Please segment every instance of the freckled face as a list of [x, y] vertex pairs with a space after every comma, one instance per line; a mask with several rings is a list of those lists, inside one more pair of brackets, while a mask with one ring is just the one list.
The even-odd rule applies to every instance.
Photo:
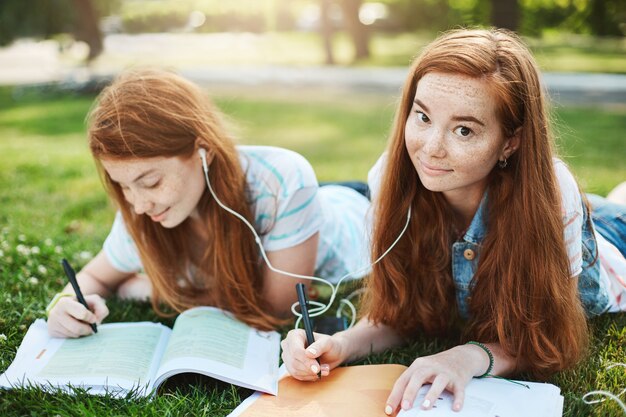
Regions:
[[112, 180], [116, 182], [121, 186], [125, 199], [130, 203], [137, 214], [145, 214], [166, 228], [176, 227], [189, 217], [198, 218], [197, 206], [205, 188], [205, 182], [199, 158], [159, 157], [125, 160], [103, 159], [102, 164]]
[[500, 158], [508, 155], [505, 151], [507, 142], [504, 138], [495, 111], [495, 100], [490, 94], [485, 81], [469, 77], [435, 72], [425, 74], [418, 83], [413, 106], [405, 125], [405, 144], [416, 171], [423, 185], [429, 190], [444, 193], [448, 201], [482, 196], [487, 184], [487, 176]]

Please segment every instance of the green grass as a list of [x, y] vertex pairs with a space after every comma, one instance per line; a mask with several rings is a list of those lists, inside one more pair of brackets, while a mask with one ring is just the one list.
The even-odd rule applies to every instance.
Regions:
[[[92, 98], [26, 95], [14, 101], [11, 89], [0, 89], [0, 333], [7, 338], [0, 337], [0, 371], [8, 367], [29, 325], [38, 317], [43, 317], [47, 301], [66, 283], [58, 260], [65, 256], [79, 268], [99, 251], [114, 214], [101, 186], [86, 146], [83, 120]], [[367, 171], [382, 151], [391, 122], [395, 97], [364, 95], [345, 97], [338, 94], [309, 92], [262, 94], [234, 91], [218, 97], [216, 101], [238, 127], [237, 134], [241, 143], [278, 145], [299, 151], [312, 162], [321, 180], [365, 179]], [[0, 415], [140, 415], [157, 416], [190, 415], [225, 416], [250, 392], [232, 386], [204, 381], [173, 380], [152, 402], [145, 399], [112, 399], [79, 394], [75, 396], [45, 394], [36, 390], [14, 390], [0, 393]], [[561, 108], [556, 112], [561, 134], [560, 149], [585, 187], [603, 195], [626, 177], [626, 148], [623, 137], [626, 126], [626, 110], [598, 110], [579, 108]], [[604, 369], [610, 362], [626, 362], [626, 313], [601, 317], [592, 321], [593, 337], [589, 358], [573, 370], [558, 374], [550, 381], [560, 386], [565, 395], [565, 416], [621, 416], [620, 410], [613, 402], [590, 406], [583, 403], [580, 397], [590, 390], [603, 389], [616, 393], [624, 387], [626, 379], [623, 368]], [[409, 346], [366, 358], [362, 363], [393, 362], [408, 364], [417, 356], [439, 351], [454, 344], [454, 339], [422, 339]], [[159, 320], [147, 304], [109, 300], [111, 315], [107, 322]]]
[[[261, 34], [244, 33], [187, 35], [168, 35], [172, 44], [165, 43], [156, 55], [151, 47], [133, 48], [132, 53], [113, 49], [105, 51], [91, 66], [96, 69], [106, 70], [134, 65], [168, 65], [180, 68], [220, 66], [315, 66], [325, 64], [325, 54], [320, 36], [315, 33], [291, 32], [269, 32]], [[550, 34], [540, 38], [526, 38], [527, 42], [533, 51], [543, 71], [626, 73], [626, 44], [623, 39], [605, 39], [582, 35]], [[391, 34], [378, 32], [372, 34], [370, 43], [371, 57], [356, 64], [360, 66], [393, 66], [406, 67], [422, 48], [436, 38], [437, 34], [424, 32]], [[341, 31], [333, 37], [334, 58], [338, 65], [353, 65], [353, 46], [348, 36]], [[61, 56], [64, 61], [73, 62], [76, 58], [66, 54]]]

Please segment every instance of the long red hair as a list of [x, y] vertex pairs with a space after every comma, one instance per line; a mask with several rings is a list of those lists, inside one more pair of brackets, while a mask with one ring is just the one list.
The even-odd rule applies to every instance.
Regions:
[[[156, 311], [163, 315], [162, 302], [179, 312], [197, 305], [212, 305], [229, 310], [239, 319], [260, 329], [274, 328], [283, 322], [268, 312], [262, 297], [262, 272], [254, 239], [241, 221], [220, 208], [206, 189], [197, 207], [209, 237], [201, 257], [193, 258], [189, 237], [193, 234], [189, 220], [172, 229], [164, 228], [144, 215], [137, 215], [124, 197], [121, 187], [108, 176], [100, 161], [104, 159], [128, 160], [137, 158], [168, 157], [192, 158], [197, 156], [195, 150], [197, 137], [201, 139], [204, 147], [212, 153], [211, 171], [219, 174], [212, 177], [212, 185], [216, 193], [224, 203], [252, 221], [250, 209], [245, 193], [246, 183], [234, 142], [225, 131], [220, 113], [205, 94], [196, 86], [178, 75], [163, 70], [147, 69], [125, 72], [100, 94], [88, 117], [89, 146], [100, 172], [107, 190], [121, 211], [126, 226], [138, 249], [143, 266], [153, 285], [152, 304]], [[190, 266], [195, 267], [196, 273], [190, 273]]]
[[488, 182], [487, 233], [481, 245], [480, 259], [474, 276], [469, 307], [471, 317], [464, 333], [464, 338], [488, 342], [499, 342], [505, 352], [517, 359], [519, 367], [541, 377], [575, 364], [584, 352], [588, 339], [586, 319], [577, 291], [577, 280], [571, 277], [564, 239], [559, 190], [553, 167], [553, 139], [549, 126], [549, 114], [537, 67], [531, 53], [518, 37], [508, 31], [494, 30], [456, 30], [444, 34], [428, 46], [411, 66], [403, 91], [388, 144], [388, 158], [376, 207], [372, 255], [375, 260], [390, 246], [404, 225], [408, 208], [412, 208], [412, 219], [406, 234], [394, 249], [374, 267], [365, 302], [367, 314], [375, 322], [388, 324], [407, 336], [419, 331], [434, 334], [448, 332], [458, 318], [451, 264], [451, 247], [454, 241], [451, 209], [441, 194], [429, 191], [422, 185], [406, 150], [404, 131], [419, 80], [428, 72], [459, 74], [484, 80], [497, 104], [497, 115], [504, 137], [520, 134], [520, 148], [509, 158], [507, 169], [493, 168]]

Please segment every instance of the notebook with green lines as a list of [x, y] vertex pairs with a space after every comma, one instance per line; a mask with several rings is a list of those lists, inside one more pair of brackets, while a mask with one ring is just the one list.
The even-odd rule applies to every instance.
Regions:
[[76, 386], [92, 394], [110, 394], [121, 397], [131, 392], [139, 396], [151, 395], [169, 377], [182, 373], [198, 373], [240, 386], [273, 394], [277, 393], [280, 335], [276, 332], [264, 332], [256, 330], [238, 321], [229, 314], [213, 307], [198, 307], [186, 311], [178, 317], [172, 329], [158, 323], [144, 322], [135, 322], [104, 324], [98, 326], [98, 333], [76, 339], [51, 338], [48, 334], [46, 321], [38, 319], [30, 327], [11, 365], [0, 377], [0, 388], [36, 387], [46, 390], [62, 390], [72, 393]]

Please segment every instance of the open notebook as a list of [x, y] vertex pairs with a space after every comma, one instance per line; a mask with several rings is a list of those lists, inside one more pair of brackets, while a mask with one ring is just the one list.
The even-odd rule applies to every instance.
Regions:
[[91, 395], [109, 393], [116, 396], [123, 396], [132, 391], [139, 396], [151, 395], [169, 376], [188, 372], [201, 374], [244, 387], [273, 394], [277, 393], [280, 335], [276, 332], [266, 332], [258, 331], [238, 321], [224, 311], [210, 307], [198, 307], [186, 311], [178, 317], [172, 329], [158, 323], [144, 322], [105, 324], [98, 326], [98, 333], [77, 339], [52, 338], [48, 334], [46, 321], [37, 319], [30, 327], [12, 363], [4, 374], [0, 375], [0, 387], [11, 388], [34, 386], [44, 389], [60, 389], [72, 393], [72, 387], [86, 388]]
[[[279, 381], [279, 393], [276, 397], [258, 393], [253, 394], [231, 413], [228, 417], [343, 417], [348, 416], [371, 417], [386, 417], [384, 411], [386, 402], [394, 383], [406, 368], [405, 366], [392, 364], [341, 367], [333, 370], [329, 376], [315, 382], [304, 382], [296, 380], [287, 375]], [[452, 411], [452, 395], [445, 391], [430, 410], [422, 410], [419, 406], [423, 401], [423, 397], [427, 388], [423, 388], [418, 395], [413, 409], [399, 412], [396, 417], [546, 417], [561, 417], [563, 407], [563, 398], [558, 387], [550, 384], [523, 382], [524, 386], [504, 380], [492, 378], [471, 380], [466, 389], [463, 409], [459, 412]], [[287, 374], [282, 366], [282, 374]]]

